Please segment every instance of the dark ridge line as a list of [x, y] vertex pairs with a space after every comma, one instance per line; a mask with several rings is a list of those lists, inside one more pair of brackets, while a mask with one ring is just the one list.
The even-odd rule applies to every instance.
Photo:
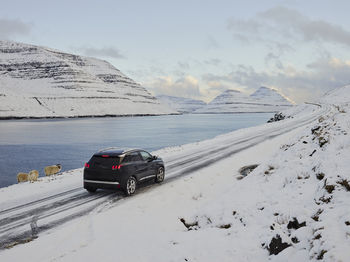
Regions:
[[91, 115], [71, 116], [45, 116], [41, 117], [29, 116], [24, 116], [22, 117], [18, 116], [14, 116], [0, 117], [0, 120], [12, 120], [31, 119], [65, 119], [84, 118], [97, 118], [116, 117], [136, 117], [153, 116], [172, 115], [182, 115], [179, 113], [172, 113], [170, 114], [131, 114], [119, 115], [115, 114], [95, 115]]
[[245, 111], [239, 112], [197, 112], [199, 113], [195, 112], [192, 114], [247, 114], [252, 113], [250, 114], [265, 113], [276, 113], [280, 111], [281, 110], [277, 110], [275, 111], [267, 111], [251, 112], [243, 112]]

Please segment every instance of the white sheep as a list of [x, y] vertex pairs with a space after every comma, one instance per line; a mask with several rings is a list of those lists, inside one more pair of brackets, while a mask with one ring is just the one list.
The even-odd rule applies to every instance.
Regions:
[[28, 180], [28, 173], [23, 173], [21, 172], [17, 174], [17, 179], [18, 183], [23, 182], [29, 181]]
[[48, 166], [44, 168], [44, 173], [45, 171], [46, 176], [49, 176], [57, 173], [60, 172], [62, 166], [59, 164], [55, 164], [57, 165]]
[[29, 172], [28, 176], [28, 180], [31, 182], [37, 181], [37, 180], [39, 176], [39, 172], [37, 170], [33, 170]]

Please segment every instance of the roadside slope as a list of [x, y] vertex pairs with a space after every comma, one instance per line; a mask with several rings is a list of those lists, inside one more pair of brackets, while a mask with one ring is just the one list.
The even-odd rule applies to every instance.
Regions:
[[[233, 261], [243, 261], [294, 260], [306, 261], [324, 257], [333, 260], [348, 258], [344, 245], [348, 245], [348, 229], [345, 204], [349, 194], [344, 180], [348, 181], [345, 157], [349, 157], [349, 129], [348, 104], [325, 101], [321, 108], [309, 105], [291, 109], [289, 113], [293, 118], [220, 136], [214, 139], [194, 144], [164, 149], [155, 153], [164, 157], [170, 175], [164, 185], [143, 189], [134, 197], [125, 199], [113, 198], [103, 202], [88, 215], [42, 233], [38, 239], [24, 245], [20, 245], [0, 253], [0, 259], [23, 259], [28, 255], [40, 261], [55, 260], [65, 261], [101, 258], [112, 262], [116, 256], [124, 261]], [[238, 173], [238, 168], [249, 164], [261, 164], [243, 180]], [[277, 254], [269, 256], [274, 247], [271, 243], [280, 243], [285, 249]], [[64, 179], [58, 176], [51, 184], [61, 181], [61, 186], [65, 185]], [[76, 170], [74, 178], [81, 182], [81, 171]], [[8, 196], [10, 189], [4, 189], [0, 194]], [[23, 185], [22, 189], [26, 190], [37, 185]], [[186, 162], [189, 157], [198, 158], [193, 162]], [[314, 232], [323, 227], [320, 237]], [[315, 175], [324, 172], [324, 177], [320, 179]], [[321, 206], [323, 210], [319, 215], [317, 208]], [[338, 219], [337, 223], [331, 224], [332, 219]], [[337, 172], [328, 172], [335, 167]], [[196, 165], [197, 171], [191, 168]], [[331, 187], [327, 187], [329, 180]]]

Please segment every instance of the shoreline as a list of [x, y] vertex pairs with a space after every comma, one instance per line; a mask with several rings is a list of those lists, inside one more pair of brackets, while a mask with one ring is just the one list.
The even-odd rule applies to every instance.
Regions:
[[189, 114], [198, 115], [205, 115], [226, 114], [252, 114], [277, 113], [280, 111], [269, 111], [263, 112], [259, 111], [261, 112], [220, 112], [216, 113], [212, 112], [212, 113], [208, 112], [202, 113], [182, 113], [160, 114], [131, 114], [119, 115], [115, 114], [95, 115], [90, 115], [68, 116], [42, 116], [44, 117], [36, 116], [0, 116], [0, 121], [3, 120], [38, 120], [43, 119], [41, 120], [50, 119], [70, 119], [91, 118], [106, 118], [111, 117], [109, 118], [126, 117], [143, 117], [150, 116], [181, 115], [185, 115]]

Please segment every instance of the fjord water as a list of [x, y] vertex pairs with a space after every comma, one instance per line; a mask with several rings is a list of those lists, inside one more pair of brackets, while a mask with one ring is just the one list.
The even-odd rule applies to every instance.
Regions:
[[258, 125], [264, 123], [271, 117], [272, 113], [247, 113], [243, 114], [193, 114], [138, 117], [93, 118], [42, 120], [6, 120], [0, 121], [0, 187], [8, 186], [17, 182], [16, 178], [17, 172], [28, 172], [33, 169], [39, 170], [40, 176], [44, 175], [43, 168], [48, 165], [62, 164], [63, 171], [82, 167], [89, 159], [93, 153], [102, 148], [110, 147], [133, 148], [141, 148], [151, 151], [170, 146], [180, 145], [212, 138], [218, 135], [239, 129]]

